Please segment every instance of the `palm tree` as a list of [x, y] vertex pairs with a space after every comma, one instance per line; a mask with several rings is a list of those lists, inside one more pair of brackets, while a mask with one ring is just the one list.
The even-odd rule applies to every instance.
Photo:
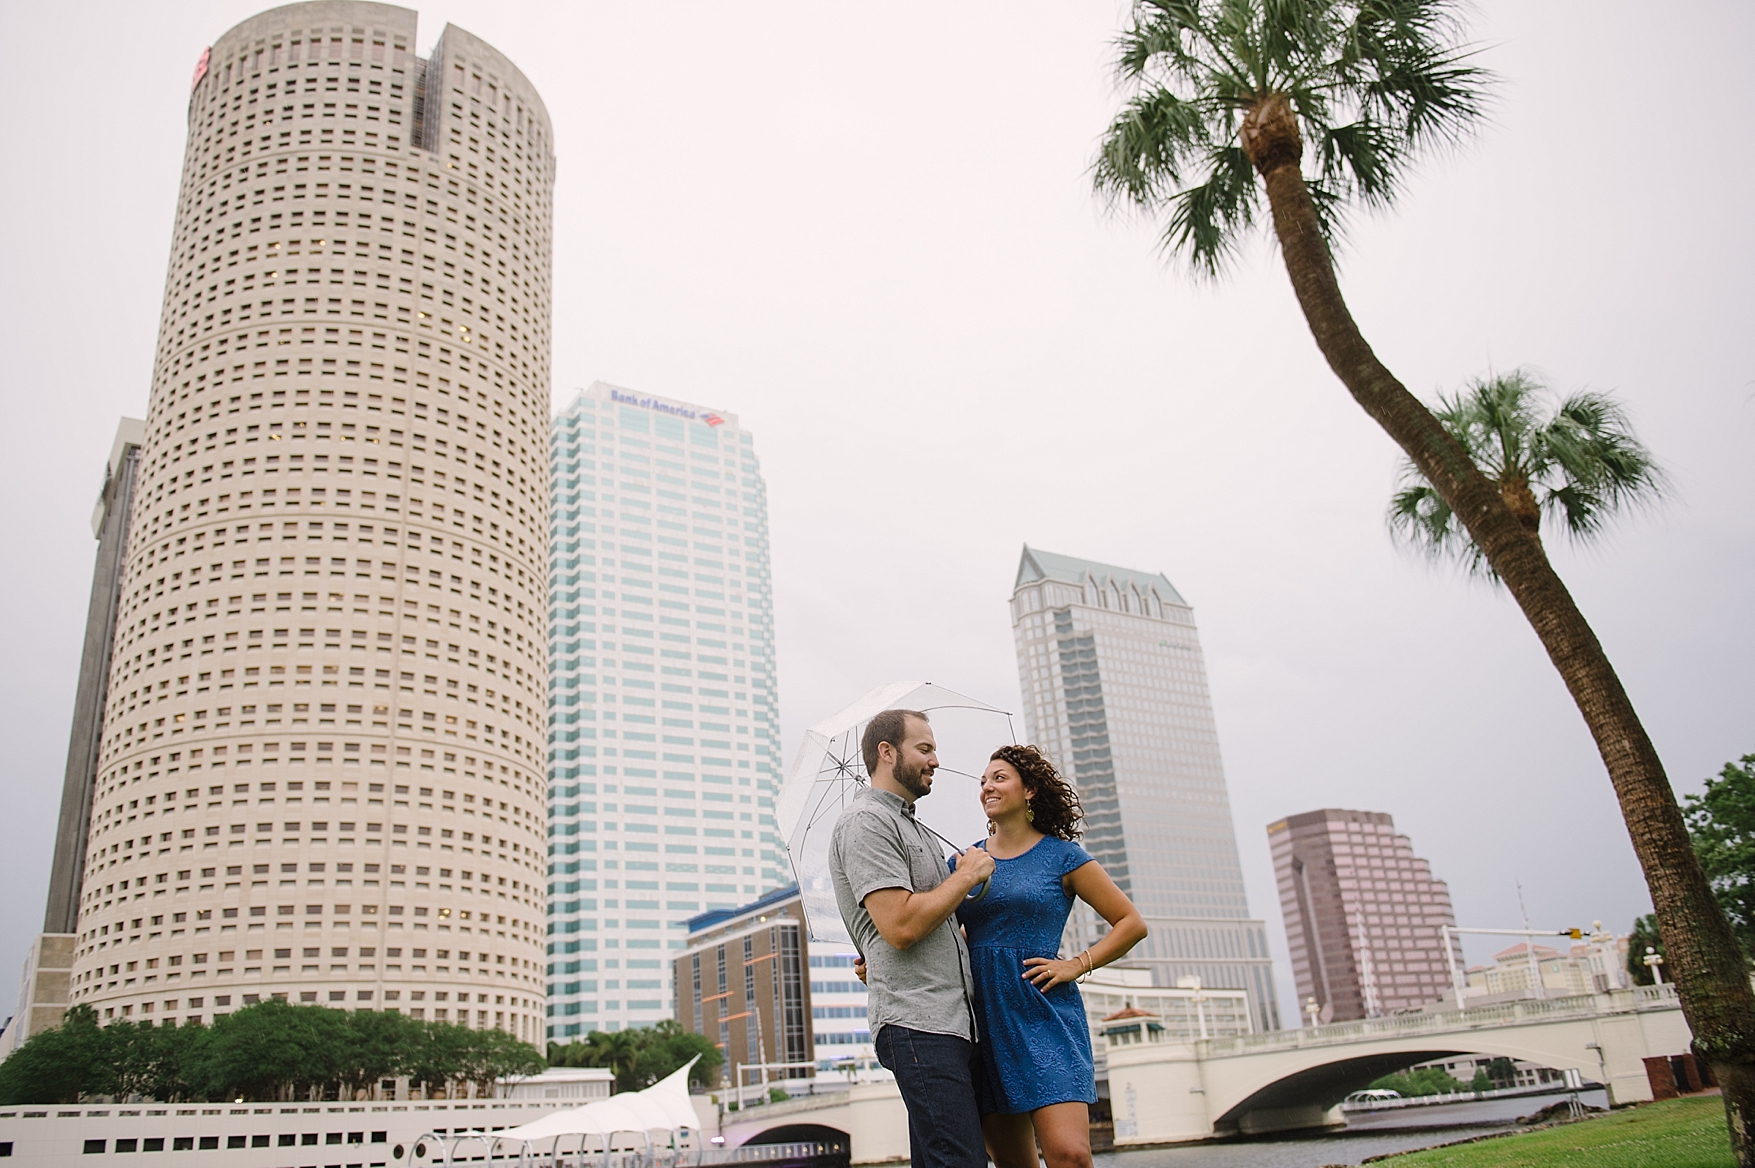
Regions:
[[641, 1034], [630, 1030], [612, 1032], [593, 1031], [587, 1037], [587, 1044], [590, 1049], [591, 1065], [612, 1070], [616, 1077], [617, 1089], [623, 1091], [635, 1090], [644, 1085], [637, 1082], [638, 1063], [643, 1043]]
[[[1566, 397], [1549, 414], [1543, 411], [1544, 386], [1534, 374], [1522, 369], [1470, 382], [1465, 392], [1441, 396], [1434, 416], [1488, 478], [1525, 531], [1540, 543], [1542, 523], [1549, 519], [1577, 543], [1590, 540], [1616, 512], [1659, 499], [1666, 491], [1666, 478], [1649, 451], [1634, 437], [1621, 407], [1605, 394], [1586, 392]], [[1405, 542], [1433, 558], [1459, 558], [1473, 575], [1497, 576], [1446, 501], [1410, 459], [1401, 470], [1402, 486], [1393, 497], [1387, 516], [1393, 531]]]
[[1198, 274], [1216, 278], [1266, 211], [1291, 283], [1320, 352], [1355, 400], [1397, 442], [1520, 606], [1568, 687], [1603, 757], [1646, 878], [1695, 1045], [1720, 1078], [1738, 1163], [1755, 1168], [1755, 1142], [1745, 1133], [1745, 1115], [1755, 1124], [1755, 1000], [1735, 940], [1697, 859], [1662, 764], [1604, 650], [1535, 538], [1463, 446], [1378, 359], [1352, 317], [1337, 281], [1332, 252], [1348, 208], [1390, 206], [1412, 162], [1425, 148], [1455, 145], [1481, 120], [1491, 80], [1460, 41], [1455, 6], [1448, 0], [1134, 0], [1132, 24], [1118, 40], [1117, 74], [1131, 96], [1104, 135], [1093, 175], [1099, 193], [1166, 217], [1163, 243]]

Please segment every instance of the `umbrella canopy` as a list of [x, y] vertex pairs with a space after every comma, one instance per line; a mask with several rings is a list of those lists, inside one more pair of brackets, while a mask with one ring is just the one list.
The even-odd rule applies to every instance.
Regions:
[[700, 1121], [688, 1096], [688, 1074], [698, 1057], [657, 1083], [640, 1091], [617, 1094], [608, 1099], [595, 1101], [582, 1107], [545, 1116], [531, 1123], [491, 1134], [499, 1138], [515, 1141], [545, 1141], [557, 1136], [587, 1135], [600, 1136], [623, 1132], [675, 1132], [699, 1129]]
[[925, 712], [932, 726], [941, 764], [931, 794], [917, 804], [918, 820], [962, 849], [985, 836], [985, 817], [979, 802], [979, 779], [994, 748], [1017, 741], [1009, 712], [932, 683], [903, 681], [876, 688], [833, 716], [809, 728], [785, 778], [777, 802], [777, 823], [785, 840], [812, 941], [851, 944], [836, 901], [829, 868], [829, 847], [835, 821], [868, 779], [861, 752], [861, 738], [868, 720], [883, 710], [901, 708]]

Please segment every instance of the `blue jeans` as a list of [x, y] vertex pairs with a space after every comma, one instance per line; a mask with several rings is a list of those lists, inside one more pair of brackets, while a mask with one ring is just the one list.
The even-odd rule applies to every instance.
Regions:
[[874, 1046], [880, 1063], [894, 1074], [909, 1117], [911, 1168], [983, 1168], [988, 1163], [977, 1104], [976, 1082], [981, 1072], [975, 1044], [961, 1037], [915, 1030], [891, 1024], [881, 1027]]

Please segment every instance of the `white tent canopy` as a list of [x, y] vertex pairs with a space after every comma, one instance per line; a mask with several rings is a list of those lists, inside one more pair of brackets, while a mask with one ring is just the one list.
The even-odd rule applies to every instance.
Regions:
[[656, 1132], [675, 1133], [699, 1129], [700, 1121], [689, 1098], [688, 1075], [696, 1059], [691, 1059], [689, 1063], [657, 1083], [641, 1091], [618, 1094], [569, 1111], [557, 1112], [521, 1126], [493, 1133], [499, 1139], [517, 1141], [547, 1141], [558, 1136], [604, 1136], [622, 1132]]

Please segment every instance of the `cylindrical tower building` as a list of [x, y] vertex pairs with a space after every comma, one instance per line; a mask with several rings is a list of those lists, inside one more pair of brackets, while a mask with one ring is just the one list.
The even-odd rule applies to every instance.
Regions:
[[319, 2], [276, 7], [231, 29], [199, 59], [189, 106], [189, 134], [124, 577], [80, 908], [73, 997], [108, 1019], [203, 1021], [269, 997], [501, 1028], [535, 1043], [543, 1036], [547, 547], [552, 138], [542, 99], [513, 63], [470, 33], [448, 26], [425, 61], [416, 56], [416, 13], [379, 3]]

